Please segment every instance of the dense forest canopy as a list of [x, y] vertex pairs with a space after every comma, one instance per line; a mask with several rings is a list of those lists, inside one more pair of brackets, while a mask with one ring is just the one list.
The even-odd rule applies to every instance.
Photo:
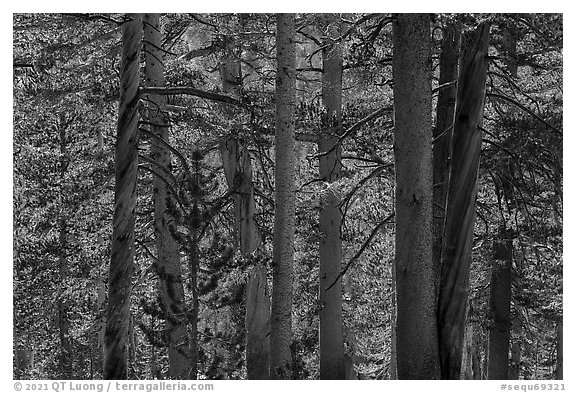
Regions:
[[13, 372], [18, 379], [562, 379], [563, 263], [563, 18], [562, 14], [194, 14], [37, 14], [13, 14]]

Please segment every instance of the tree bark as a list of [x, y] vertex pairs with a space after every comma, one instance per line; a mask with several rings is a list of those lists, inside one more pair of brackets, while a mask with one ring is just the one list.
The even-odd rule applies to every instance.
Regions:
[[247, 338], [246, 353], [247, 377], [252, 380], [262, 380], [269, 379], [270, 333], [270, 301], [267, 283], [266, 267], [262, 266], [257, 266], [252, 269], [246, 289], [246, 334]]
[[291, 379], [291, 344], [292, 336], [291, 329], [292, 315], [294, 242], [295, 220], [295, 146], [294, 131], [295, 91], [295, 37], [294, 14], [277, 14], [276, 50], [277, 54], [276, 98], [275, 170], [275, 211], [273, 245], [273, 285], [271, 319], [270, 354], [270, 378], [275, 379]]
[[[164, 329], [168, 350], [169, 368], [168, 372], [171, 379], [189, 379], [191, 370], [189, 341], [186, 323], [187, 321], [179, 245], [172, 235], [175, 231], [173, 213], [169, 208], [175, 206], [173, 198], [167, 191], [166, 183], [160, 178], [156, 176], [152, 179], [154, 207], [154, 217], [157, 257], [156, 269], [159, 279], [161, 306], [164, 317]], [[172, 172], [170, 151], [160, 139], [169, 143], [168, 122], [165, 111], [167, 100], [165, 96], [148, 96], [147, 115], [148, 121], [151, 125], [151, 131], [159, 140], [151, 139], [151, 159], [156, 162], [161, 172], [168, 174]], [[144, 23], [145, 59], [146, 63], [145, 72], [146, 85], [153, 87], [165, 87], [163, 55], [160, 33], [160, 14], [144, 14]]]
[[511, 343], [509, 375], [509, 379], [514, 380], [518, 380], [520, 376], [520, 368], [522, 348], [521, 341], [522, 327], [518, 315], [517, 315], [512, 318], [512, 328]]
[[510, 338], [511, 316], [510, 310], [513, 248], [511, 236], [505, 228], [501, 228], [497, 239], [494, 240], [493, 247], [493, 263], [491, 280], [490, 307], [492, 322], [490, 326], [489, 339], [487, 379], [492, 379], [504, 380], [509, 378], [509, 358]]
[[435, 298], [434, 269], [432, 262], [432, 130], [431, 118], [432, 102], [430, 54], [430, 16], [426, 14], [400, 14], [394, 24], [394, 52], [393, 67], [394, 89], [395, 142], [394, 151], [396, 176], [395, 205], [396, 228], [395, 241], [396, 251], [397, 335], [397, 366], [399, 379], [435, 379], [439, 378]]
[[135, 207], [136, 203], [138, 124], [138, 99], [140, 55], [142, 36], [142, 14], [131, 14], [123, 25], [122, 42], [122, 65], [120, 79], [120, 98], [115, 159], [115, 205], [113, 221], [112, 250], [109, 276], [107, 320], [105, 340], [104, 379], [126, 379], [128, 364], [128, 335], [130, 316], [130, 302], [133, 272]]
[[557, 347], [557, 358], [555, 374], [557, 380], [563, 380], [563, 322], [561, 319], [557, 324], [556, 328], [557, 342], [556, 341]]
[[320, 238], [319, 245], [320, 271], [319, 298], [321, 307], [319, 315], [320, 323], [320, 379], [345, 379], [342, 310], [342, 283], [338, 277], [341, 269], [342, 251], [340, 232], [342, 217], [340, 206], [341, 199], [336, 186], [334, 191], [330, 186], [341, 178], [341, 149], [339, 144], [332, 150], [341, 132], [342, 102], [342, 50], [341, 43], [334, 40], [341, 35], [340, 22], [335, 14], [325, 14], [321, 24], [326, 35], [322, 52], [323, 65], [322, 82], [322, 102], [326, 112], [323, 127], [332, 131], [322, 133], [319, 137], [318, 152], [331, 151], [319, 158], [320, 178], [329, 185], [325, 198], [321, 198], [319, 221]]
[[450, 142], [452, 138], [457, 90], [458, 63], [461, 35], [461, 26], [456, 23], [450, 23], [445, 27], [442, 43], [442, 51], [440, 57], [440, 67], [439, 86], [447, 86], [441, 88], [439, 92], [436, 113], [436, 125], [433, 132], [434, 141], [433, 146], [433, 231], [434, 235], [433, 250], [434, 271], [435, 285], [438, 285], [440, 273], [442, 244], [444, 229], [445, 213], [448, 184], [448, 162]]
[[61, 122], [58, 125], [60, 136], [60, 178], [62, 190], [61, 201], [62, 205], [60, 215], [58, 222], [60, 255], [59, 258], [59, 278], [61, 286], [60, 290], [62, 294], [58, 299], [58, 316], [60, 343], [61, 347], [60, 362], [61, 379], [71, 379], [73, 374], [72, 365], [72, 356], [73, 352], [70, 337], [70, 324], [68, 318], [68, 313], [67, 296], [64, 296], [67, 285], [67, 281], [69, 270], [67, 256], [68, 247], [67, 236], [66, 205], [65, 201], [66, 197], [64, 187], [65, 178], [68, 164], [68, 159], [66, 137], [66, 131], [67, 125]]
[[465, 323], [475, 214], [475, 207], [477, 192], [477, 179], [482, 139], [481, 127], [482, 123], [486, 80], [488, 40], [490, 25], [483, 22], [464, 44], [459, 77], [456, 115], [451, 147], [450, 171], [446, 210], [445, 229], [442, 253], [442, 263], [439, 292], [438, 311], [439, 346], [442, 379], [459, 379], [460, 374]]

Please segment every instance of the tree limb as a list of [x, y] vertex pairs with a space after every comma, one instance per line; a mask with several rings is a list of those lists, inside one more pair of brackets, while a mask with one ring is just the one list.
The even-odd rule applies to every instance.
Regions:
[[518, 107], [532, 116], [555, 132], [562, 137], [563, 132], [549, 123], [524, 105], [513, 99], [504, 95], [495, 93], [486, 93], [486, 96], [490, 98], [497, 98], [508, 102]]
[[163, 95], [177, 95], [179, 94], [196, 96], [197, 97], [233, 105], [238, 107], [247, 108], [247, 105], [229, 96], [201, 90], [191, 87], [140, 87], [140, 94]]
[[389, 222], [395, 215], [395, 213], [392, 213], [374, 228], [371, 233], [359, 249], [354, 255], [347, 263], [343, 270], [339, 274], [335, 280], [326, 290], [327, 291], [331, 289], [341, 278], [348, 270], [351, 266], [362, 254], [376, 235], [382, 226]]

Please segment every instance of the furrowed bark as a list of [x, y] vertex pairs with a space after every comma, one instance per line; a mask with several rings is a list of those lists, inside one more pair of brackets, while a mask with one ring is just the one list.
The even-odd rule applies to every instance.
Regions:
[[130, 20], [124, 23], [122, 37], [122, 65], [120, 79], [120, 97], [115, 158], [115, 204], [113, 220], [112, 249], [109, 276], [107, 320], [105, 339], [104, 379], [127, 379], [128, 347], [128, 335], [130, 316], [130, 300], [132, 284], [134, 245], [134, 232], [137, 174], [138, 112], [139, 65], [142, 36], [142, 14], [134, 14], [127, 16]]
[[[155, 176], [152, 180], [154, 205], [154, 217], [157, 257], [156, 269], [158, 274], [161, 304], [165, 322], [166, 341], [168, 346], [169, 378], [182, 380], [191, 378], [190, 351], [186, 322], [187, 322], [179, 245], [172, 235], [175, 231], [174, 220], [170, 211], [170, 206], [175, 206], [173, 199], [168, 193], [166, 185], [162, 179]], [[153, 87], [165, 87], [163, 56], [161, 48], [160, 23], [159, 14], [144, 14], [144, 23], [145, 59], [146, 63], [145, 72], [146, 85]], [[148, 121], [151, 125], [151, 131], [160, 139], [169, 142], [168, 122], [165, 111], [167, 100], [165, 96], [148, 96], [147, 113]], [[151, 158], [167, 173], [171, 173], [171, 155], [165, 144], [161, 143], [156, 139], [152, 138]]]
[[[319, 219], [320, 240], [319, 245], [320, 269], [319, 297], [321, 308], [319, 313], [320, 325], [320, 379], [345, 379], [342, 310], [342, 284], [339, 276], [342, 263], [342, 249], [340, 235], [342, 216], [339, 206], [341, 199], [337, 190], [329, 189], [321, 200]], [[329, 184], [338, 181], [341, 176], [341, 147], [337, 143], [339, 134], [341, 134], [342, 100], [342, 51], [341, 42], [333, 42], [340, 34], [339, 20], [335, 14], [328, 14], [323, 17], [322, 26], [326, 37], [325, 42], [326, 46], [322, 52], [323, 65], [322, 84], [322, 101], [326, 114], [323, 128], [332, 130], [332, 135], [319, 135], [318, 152], [330, 151], [319, 157], [319, 166], [320, 178]]]
[[396, 291], [397, 307], [397, 370], [399, 379], [437, 379], [439, 375], [438, 362], [437, 331], [435, 313], [436, 308], [432, 256], [432, 126], [431, 120], [432, 98], [430, 56], [430, 16], [425, 14], [400, 14], [394, 24], [394, 58], [393, 62], [395, 134], [394, 151], [396, 179], [395, 200]]
[[275, 170], [275, 211], [273, 245], [273, 285], [271, 319], [270, 352], [270, 379], [291, 379], [292, 300], [295, 218], [295, 141], [294, 137], [295, 85], [295, 33], [294, 14], [277, 14], [276, 50], [277, 54], [276, 100]]
[[454, 129], [451, 145], [451, 158], [442, 259], [438, 306], [438, 318], [440, 361], [442, 379], [459, 379], [460, 375], [465, 324], [475, 213], [475, 207], [477, 192], [477, 179], [482, 139], [481, 129], [483, 114], [487, 65], [487, 54], [490, 24], [483, 23], [476, 30], [463, 44], [463, 52], [461, 61]]

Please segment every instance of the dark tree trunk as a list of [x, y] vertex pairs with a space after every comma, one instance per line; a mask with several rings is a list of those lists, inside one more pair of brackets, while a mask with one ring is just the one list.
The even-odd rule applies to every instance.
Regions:
[[488, 355], [488, 362], [487, 379], [492, 379], [503, 380], [508, 379], [511, 317], [510, 309], [513, 248], [510, 233], [501, 227], [498, 239], [494, 239], [493, 248], [493, 261], [491, 281], [490, 286], [491, 290], [490, 297], [490, 308], [492, 320], [490, 325]]
[[131, 14], [123, 25], [122, 42], [122, 63], [120, 79], [120, 98], [115, 159], [115, 205], [113, 221], [112, 250], [109, 277], [107, 317], [105, 340], [104, 379], [127, 379], [128, 365], [128, 339], [130, 316], [130, 301], [132, 284], [134, 245], [134, 232], [137, 174], [138, 117], [140, 53], [142, 37], [142, 14]]
[[396, 176], [395, 205], [396, 232], [395, 239], [397, 318], [396, 334], [397, 340], [397, 370], [399, 379], [437, 379], [439, 375], [436, 318], [436, 293], [433, 275], [432, 250], [432, 130], [431, 117], [432, 103], [430, 53], [430, 16], [426, 14], [399, 14], [394, 26], [394, 58], [393, 62], [395, 134], [394, 152]]
[[561, 319], [557, 324], [556, 328], [557, 342], [556, 341], [557, 347], [557, 358], [555, 374], [557, 380], [563, 380], [563, 323]]
[[477, 190], [477, 179], [482, 139], [481, 127], [482, 123], [487, 69], [487, 55], [490, 25], [483, 22], [462, 46], [463, 50], [461, 62], [454, 130], [451, 145], [451, 156], [444, 239], [442, 253], [442, 264], [439, 290], [438, 311], [439, 346], [442, 379], [460, 379], [460, 374], [467, 303]]
[[442, 50], [440, 58], [439, 92], [436, 113], [436, 125], [433, 132], [434, 141], [433, 146], [433, 231], [434, 235], [433, 250], [434, 271], [435, 285], [438, 285], [441, 263], [441, 255], [445, 216], [446, 200], [448, 185], [448, 163], [450, 142], [452, 138], [457, 91], [458, 63], [460, 47], [461, 29], [460, 24], [452, 23], [446, 26], [442, 42]]
[[[321, 200], [319, 219], [320, 239], [319, 246], [320, 268], [319, 290], [320, 310], [320, 379], [345, 379], [342, 310], [342, 282], [338, 277], [341, 269], [342, 251], [340, 235], [342, 216], [340, 209], [341, 199], [337, 192], [332, 192], [330, 188]], [[323, 123], [325, 130], [319, 138], [318, 147], [319, 152], [331, 151], [320, 158], [319, 166], [320, 178], [329, 185], [341, 178], [341, 145], [335, 146], [341, 128], [342, 76], [342, 52], [341, 43], [334, 40], [341, 35], [339, 26], [340, 22], [334, 13], [323, 16], [322, 27], [326, 34], [325, 47], [322, 52], [323, 65], [322, 84], [322, 102], [326, 111], [326, 117]]]
[[295, 218], [295, 149], [294, 128], [295, 94], [295, 33], [294, 14], [276, 14], [277, 24], [276, 45], [277, 57], [276, 96], [275, 172], [275, 209], [273, 251], [273, 278], [270, 345], [270, 378], [275, 379], [290, 379], [292, 359], [291, 351], [292, 337], [291, 327], [292, 319], [292, 300]]
[[246, 335], [247, 339], [246, 352], [247, 378], [253, 380], [262, 380], [269, 379], [269, 367], [270, 345], [269, 341], [270, 327], [270, 299], [268, 290], [266, 268], [262, 266], [253, 267], [246, 289]]
[[[176, 206], [173, 198], [167, 191], [166, 179], [172, 176], [171, 155], [169, 150], [163, 141], [169, 143], [168, 121], [166, 117], [166, 96], [156, 96], [148, 96], [147, 105], [147, 116], [152, 132], [157, 137], [152, 139], [151, 158], [156, 164], [155, 171], [160, 172], [162, 177], [156, 176], [152, 179], [154, 206], [154, 217], [157, 257], [156, 270], [158, 274], [161, 304], [165, 322], [166, 341], [168, 346], [169, 374], [172, 379], [189, 379], [191, 370], [189, 340], [187, 330], [187, 321], [179, 246], [173, 235], [175, 231], [174, 218], [170, 208]], [[145, 59], [146, 63], [145, 71], [146, 85], [152, 87], [165, 87], [163, 55], [160, 33], [160, 14], [144, 14]]]

